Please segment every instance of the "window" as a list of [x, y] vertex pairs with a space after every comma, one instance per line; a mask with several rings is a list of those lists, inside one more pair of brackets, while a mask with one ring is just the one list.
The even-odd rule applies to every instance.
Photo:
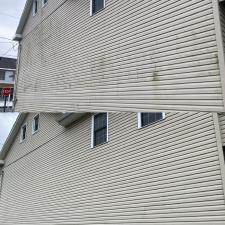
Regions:
[[42, 7], [43, 7], [47, 4], [48, 0], [42, 0]]
[[4, 70], [0, 70], [0, 80], [4, 81], [5, 79], [5, 71]]
[[99, 11], [105, 8], [105, 0], [91, 0], [90, 3], [91, 4], [90, 7], [90, 14], [91, 16], [98, 12]]
[[24, 124], [21, 129], [20, 143], [21, 142], [22, 142], [26, 139], [27, 125], [28, 124]]
[[93, 115], [92, 120], [92, 140], [91, 147], [94, 148], [94, 147], [104, 143], [108, 142], [108, 113], [98, 113], [100, 114]]
[[39, 1], [35, 0], [33, 2], [33, 15], [34, 17], [37, 13], [38, 7], [38, 2]]
[[224, 161], [225, 163], [225, 146], [223, 146], [223, 151]]
[[163, 119], [165, 119], [165, 113], [158, 112], [155, 112], [151, 113], [138, 113], [138, 128], [142, 128], [143, 127], [151, 124]]
[[39, 114], [38, 114], [33, 118], [32, 125], [32, 134], [35, 134], [39, 129]]

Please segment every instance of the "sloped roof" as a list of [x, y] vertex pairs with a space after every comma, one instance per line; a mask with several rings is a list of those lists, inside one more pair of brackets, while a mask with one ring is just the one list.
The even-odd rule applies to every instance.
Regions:
[[22, 15], [20, 19], [19, 24], [16, 31], [16, 35], [21, 35], [26, 22], [28, 16], [32, 6], [33, 0], [27, 0], [23, 11]]
[[20, 113], [15, 122], [5, 142], [0, 153], [0, 160], [3, 160], [6, 156], [16, 136], [19, 131], [22, 124], [27, 115], [27, 113]]
[[[0, 153], [0, 160], [4, 160], [7, 155], [9, 150], [19, 131], [23, 123], [25, 118], [27, 117], [28, 113], [20, 113], [11, 130], [4, 144]], [[62, 115], [57, 122], [62, 126], [66, 127], [70, 125], [72, 123], [78, 120], [87, 113], [64, 113], [66, 114], [62, 114]]]

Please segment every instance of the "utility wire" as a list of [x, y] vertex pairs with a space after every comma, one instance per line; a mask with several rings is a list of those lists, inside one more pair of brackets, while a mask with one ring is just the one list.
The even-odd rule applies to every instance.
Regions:
[[19, 18], [9, 14], [2, 12], [0, 12], [0, 16], [1, 15], [13, 18], [14, 19], [18, 20]]
[[3, 57], [8, 54], [11, 50], [16, 50], [14, 48], [17, 44], [18, 43], [14, 44], [13, 45], [11, 48], [9, 48], [4, 54], [3, 53], [1, 57]]
[[0, 39], [3, 39], [12, 41], [12, 39], [6, 37], [0, 36]]

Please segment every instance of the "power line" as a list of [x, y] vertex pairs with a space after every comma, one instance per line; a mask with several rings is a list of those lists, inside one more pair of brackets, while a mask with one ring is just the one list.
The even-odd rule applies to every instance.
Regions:
[[12, 15], [6, 13], [0, 12], [1, 15], [7, 16], [17, 20], [20, 18], [18, 17], [16, 17]]
[[14, 48], [17, 44], [18, 43], [14, 44], [13, 45], [13, 46], [7, 50], [3, 55], [2, 53], [2, 57], [6, 56], [11, 50], [16, 50]]
[[6, 37], [0, 36], [0, 39], [3, 39], [12, 41], [12, 39]]

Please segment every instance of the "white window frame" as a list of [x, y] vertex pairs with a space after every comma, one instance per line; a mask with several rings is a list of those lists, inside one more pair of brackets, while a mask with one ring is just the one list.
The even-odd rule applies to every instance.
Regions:
[[[100, 113], [97, 113], [92, 115], [91, 126], [91, 146], [92, 150], [94, 148], [99, 146], [94, 146], [94, 117]], [[109, 139], [109, 114], [107, 111], [106, 115], [107, 113], [107, 129], [106, 131], [107, 133], [106, 142], [104, 143], [108, 143]]]
[[[90, 16], [92, 16], [96, 14], [98, 12], [94, 13], [93, 12], [93, 0], [90, 0]], [[104, 3], [103, 10], [106, 6], [106, 0], [104, 0]]]
[[[143, 112], [139, 112], [137, 113], [138, 121], [138, 129], [144, 128], [143, 127], [141, 123], [141, 113]], [[165, 119], [166, 117], [166, 113], [165, 112], [161, 112], [162, 114], [162, 119], [159, 120], [151, 124], [154, 124]], [[149, 125], [151, 125], [150, 123]]]
[[[33, 118], [32, 123], [32, 135], [36, 134], [40, 129], [40, 114], [36, 114]], [[35, 117], [39, 116], [37, 117], [39, 117], [38, 124], [38, 129], [36, 131], [34, 130], [35, 126]]]
[[[37, 14], [38, 10], [38, 0], [33, 0], [33, 16], [35, 16]], [[35, 12], [35, 2], [37, 2], [37, 12]]]
[[46, 6], [48, 3], [48, 0], [47, 1], [45, 4], [44, 1], [45, 0], [42, 0], [42, 8]]
[[[20, 133], [20, 143], [24, 142], [27, 138], [27, 133], [28, 129], [27, 128], [28, 128], [28, 124], [26, 123], [25, 123], [21, 126]], [[26, 125], [26, 131], [25, 139], [22, 139], [23, 135], [23, 129]]]

